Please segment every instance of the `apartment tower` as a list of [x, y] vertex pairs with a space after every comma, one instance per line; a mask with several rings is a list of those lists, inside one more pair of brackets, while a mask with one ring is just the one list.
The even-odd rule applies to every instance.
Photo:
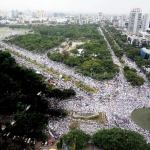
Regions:
[[143, 16], [142, 27], [142, 31], [145, 32], [149, 29], [150, 29], [150, 14], [146, 14]]
[[139, 29], [140, 31], [142, 20], [142, 13], [141, 9], [137, 8], [136, 8], [132, 9], [132, 11], [130, 13], [129, 21], [128, 32], [132, 34], [138, 34]]

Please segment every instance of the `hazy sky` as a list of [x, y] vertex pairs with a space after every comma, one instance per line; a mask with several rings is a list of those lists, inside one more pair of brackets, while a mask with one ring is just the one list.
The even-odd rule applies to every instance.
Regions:
[[7, 10], [18, 9], [19, 11], [27, 9], [34, 10], [43, 10], [50, 11], [69, 12], [83, 12], [88, 13], [95, 12], [93, 13], [102, 12], [105, 14], [112, 14], [129, 13], [132, 8], [141, 8], [144, 14], [145, 13], [150, 13], [150, 0], [0, 0], [0, 10]]

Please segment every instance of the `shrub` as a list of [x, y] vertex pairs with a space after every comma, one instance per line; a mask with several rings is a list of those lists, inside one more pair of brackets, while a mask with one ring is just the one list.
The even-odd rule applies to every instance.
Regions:
[[142, 135], [134, 131], [124, 130], [118, 128], [114, 128], [112, 129], [106, 129], [97, 131], [92, 137], [93, 141], [95, 145], [104, 148], [106, 150], [147, 150], [147, 146], [146, 141]]

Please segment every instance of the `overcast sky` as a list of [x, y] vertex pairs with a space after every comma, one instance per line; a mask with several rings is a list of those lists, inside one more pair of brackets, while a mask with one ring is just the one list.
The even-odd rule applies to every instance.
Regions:
[[0, 10], [7, 10], [18, 9], [19, 11], [28, 9], [33, 10], [43, 10], [47, 11], [66, 12], [74, 12], [74, 13], [78, 12], [82, 12], [89, 13], [93, 12], [95, 13], [102, 12], [105, 14], [122, 14], [129, 13], [132, 8], [141, 8], [143, 13], [150, 13], [150, 0], [0, 0]]

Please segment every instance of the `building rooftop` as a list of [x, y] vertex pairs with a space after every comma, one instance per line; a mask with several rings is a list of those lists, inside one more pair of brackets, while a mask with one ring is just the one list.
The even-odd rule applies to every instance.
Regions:
[[145, 47], [143, 48], [141, 48], [145, 53], [150, 54], [150, 49], [146, 49]]
[[131, 12], [141, 12], [143, 11], [139, 8], [134, 8], [134, 10], [133, 8]]

